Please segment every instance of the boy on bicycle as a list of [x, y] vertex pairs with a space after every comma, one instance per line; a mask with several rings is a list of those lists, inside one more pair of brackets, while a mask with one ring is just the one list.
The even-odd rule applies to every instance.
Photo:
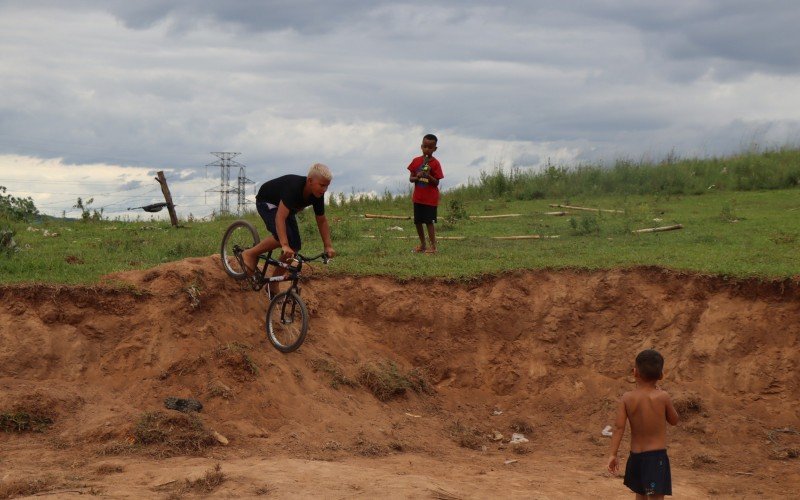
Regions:
[[[260, 188], [256, 196], [256, 208], [271, 235], [265, 238], [255, 246], [242, 252], [243, 261], [249, 276], [255, 272], [259, 256], [280, 247], [282, 251], [280, 260], [287, 263], [301, 248], [301, 238], [295, 214], [311, 205], [315, 213], [317, 226], [324, 245], [325, 252], [331, 259], [335, 254], [331, 241], [329, 225], [324, 213], [324, 195], [332, 181], [332, 173], [326, 165], [316, 162], [310, 169], [307, 176], [289, 174], [265, 182]], [[277, 283], [270, 283], [270, 293], [277, 293]]]

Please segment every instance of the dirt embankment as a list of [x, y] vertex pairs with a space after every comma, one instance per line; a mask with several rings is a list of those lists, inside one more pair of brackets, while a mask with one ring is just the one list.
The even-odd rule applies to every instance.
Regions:
[[[285, 356], [271, 347], [264, 337], [265, 295], [240, 289], [210, 257], [168, 264], [152, 270], [113, 275], [100, 287], [17, 286], [0, 288], [0, 413], [28, 406], [46, 413], [51, 422], [35, 433], [0, 432], [0, 481], [14, 481], [49, 473], [64, 488], [69, 462], [84, 470], [81, 485], [115, 496], [151, 494], [171, 477], [208, 468], [209, 459], [220, 461], [229, 478], [220, 491], [245, 497], [262, 488], [282, 496], [380, 494], [385, 484], [400, 496], [479, 497], [499, 491], [518, 497], [558, 498], [561, 493], [595, 492], [602, 496], [627, 495], [620, 482], [602, 475], [608, 443], [599, 431], [610, 422], [617, 397], [631, 386], [632, 359], [641, 348], [657, 348], [667, 361], [664, 388], [672, 394], [682, 412], [682, 424], [668, 436], [677, 492], [686, 495], [777, 496], [799, 489], [800, 417], [800, 285], [790, 282], [733, 281], [648, 268], [599, 272], [521, 272], [464, 283], [433, 281], [403, 283], [383, 278], [330, 277], [320, 271], [302, 287], [312, 316], [309, 336], [299, 351]], [[163, 409], [163, 399], [172, 396], [197, 398], [204, 403], [199, 422], [230, 439], [229, 445], [155, 455], [139, 442], [143, 414]], [[364, 371], [369, 367], [418, 378], [402, 395], [382, 402], [367, 387]], [[282, 473], [282, 478], [258, 487], [258, 469]], [[120, 465], [114, 478], [96, 473], [98, 464], [110, 461]], [[314, 472], [319, 482], [294, 484], [284, 478]], [[522, 432], [531, 441], [521, 446], [507, 443], [513, 432]]]

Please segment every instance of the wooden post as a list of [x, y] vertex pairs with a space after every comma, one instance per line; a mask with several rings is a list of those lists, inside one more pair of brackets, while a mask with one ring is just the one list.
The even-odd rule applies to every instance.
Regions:
[[178, 225], [178, 221], [177, 217], [172, 200], [171, 194], [165, 177], [163, 171], [158, 171], [156, 179], [159, 183], [166, 202], [172, 226], [177, 227]]

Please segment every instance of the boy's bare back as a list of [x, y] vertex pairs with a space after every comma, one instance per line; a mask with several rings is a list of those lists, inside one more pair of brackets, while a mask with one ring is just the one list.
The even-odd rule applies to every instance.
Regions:
[[637, 453], [666, 448], [666, 424], [677, 425], [678, 416], [669, 396], [666, 392], [653, 386], [644, 385], [624, 394], [620, 406], [631, 427], [631, 451]]

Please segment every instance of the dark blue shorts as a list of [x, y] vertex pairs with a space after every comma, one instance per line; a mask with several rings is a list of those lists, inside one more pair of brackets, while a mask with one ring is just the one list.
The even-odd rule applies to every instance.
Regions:
[[671, 495], [671, 474], [669, 461], [666, 450], [654, 450], [638, 453], [630, 452], [625, 471], [624, 484], [634, 492], [641, 495]]
[[[277, 232], [275, 220], [278, 208], [270, 208], [266, 202], [257, 202], [256, 207], [259, 214], [263, 220], [267, 228], [276, 240], [280, 241]], [[295, 214], [290, 212], [286, 219], [286, 230], [289, 246], [297, 253], [301, 248], [301, 238]]]
[[437, 207], [418, 203], [414, 203], [414, 224], [425, 224], [437, 222]]

